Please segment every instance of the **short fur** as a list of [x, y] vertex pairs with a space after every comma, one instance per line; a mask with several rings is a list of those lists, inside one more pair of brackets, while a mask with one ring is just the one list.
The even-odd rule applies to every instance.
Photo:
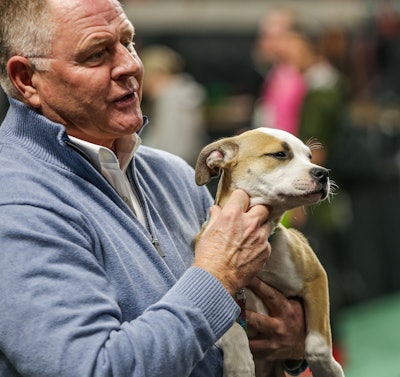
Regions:
[[[305, 356], [314, 377], [344, 377], [343, 370], [333, 357], [329, 312], [329, 298], [327, 277], [325, 271], [303, 235], [294, 229], [287, 229], [279, 223], [285, 211], [296, 207], [316, 203], [327, 198], [330, 191], [330, 183], [327, 170], [311, 162], [311, 149], [297, 138], [286, 132], [274, 129], [262, 128], [245, 132], [238, 136], [219, 140], [205, 147], [200, 153], [196, 167], [196, 181], [198, 185], [205, 185], [212, 177], [221, 176], [215, 200], [218, 205], [223, 206], [234, 189], [241, 189], [248, 193], [251, 199], [250, 205], [265, 204], [271, 208], [270, 219], [276, 230], [271, 242], [272, 253], [259, 275], [261, 279], [278, 289], [288, 297], [302, 297], [304, 304], [307, 332], [305, 350]], [[236, 324], [218, 341], [224, 352], [224, 377], [266, 376], [271, 363], [259, 363], [255, 366], [249, 349], [246, 333]], [[250, 290], [246, 289], [248, 309], [267, 314], [267, 310], [262, 302]], [[275, 365], [275, 377], [285, 376], [280, 362]]]

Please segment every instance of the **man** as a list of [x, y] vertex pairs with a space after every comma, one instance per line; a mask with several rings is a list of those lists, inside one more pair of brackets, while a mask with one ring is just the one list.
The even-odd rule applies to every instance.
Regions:
[[269, 211], [261, 205], [248, 209], [249, 199], [242, 191], [236, 191], [224, 209], [212, 205], [208, 225], [193, 254], [193, 240], [207, 216], [212, 201], [207, 191], [194, 185], [193, 170], [179, 158], [143, 147], [137, 134], [144, 124], [140, 107], [143, 67], [133, 45], [134, 29], [116, 0], [6, 0], [0, 4], [0, 81], [10, 100], [10, 109], [0, 129], [0, 263], [2, 270], [0, 277], [0, 376], [81, 376], [220, 376], [222, 354], [213, 344], [235, 322], [239, 309], [233, 297], [237, 290], [249, 284], [265, 299], [276, 319], [249, 313], [248, 321], [264, 335], [251, 341], [256, 357], [282, 358], [297, 357], [304, 351], [296, 346], [304, 336], [302, 308], [299, 303], [285, 299], [277, 292], [253, 278], [268, 257], [270, 249], [267, 239], [271, 231], [265, 223]]

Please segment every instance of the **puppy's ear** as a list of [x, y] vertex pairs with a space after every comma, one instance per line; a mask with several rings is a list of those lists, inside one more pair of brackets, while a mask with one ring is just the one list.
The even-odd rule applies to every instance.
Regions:
[[233, 159], [237, 154], [239, 147], [237, 143], [233, 141], [233, 138], [226, 138], [215, 142], [203, 148], [197, 160], [195, 171], [195, 177], [197, 185], [203, 185], [209, 182], [212, 178], [217, 176], [220, 174], [220, 170], [225, 168]]

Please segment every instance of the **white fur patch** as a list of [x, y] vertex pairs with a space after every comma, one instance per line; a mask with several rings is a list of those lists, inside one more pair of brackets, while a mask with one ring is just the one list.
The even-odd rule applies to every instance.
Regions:
[[307, 359], [318, 358], [322, 358], [331, 357], [331, 351], [324, 337], [318, 332], [312, 331], [307, 335], [306, 340], [306, 353]]
[[313, 331], [308, 334], [306, 340], [306, 359], [310, 368], [312, 372], [313, 377], [344, 377], [344, 373], [342, 368], [338, 362], [332, 357], [332, 352], [325, 339], [320, 333]]

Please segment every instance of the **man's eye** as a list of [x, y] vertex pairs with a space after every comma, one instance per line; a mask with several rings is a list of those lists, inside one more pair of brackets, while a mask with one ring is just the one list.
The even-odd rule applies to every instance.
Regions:
[[123, 41], [122, 44], [128, 51], [133, 52], [134, 50], [135, 43], [130, 39], [129, 40]]
[[106, 50], [104, 49], [99, 51], [98, 51], [92, 54], [88, 57], [88, 61], [97, 61], [103, 59], [106, 53]]

